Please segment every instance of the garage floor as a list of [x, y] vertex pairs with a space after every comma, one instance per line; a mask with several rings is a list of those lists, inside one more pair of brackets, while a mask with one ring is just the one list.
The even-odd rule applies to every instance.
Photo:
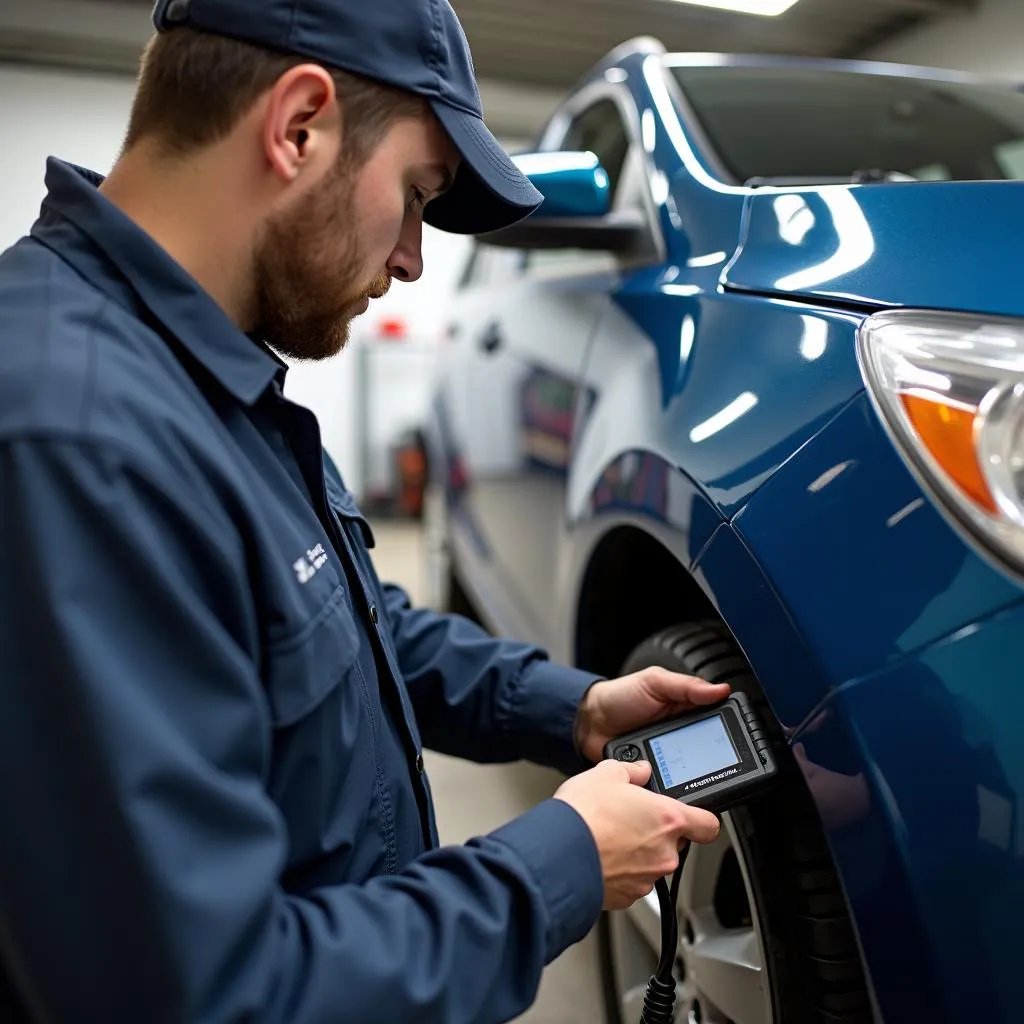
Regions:
[[[560, 779], [556, 774], [524, 763], [510, 766], [479, 766], [438, 755], [427, 755], [427, 766], [436, 803], [441, 842], [457, 844], [496, 828], [552, 794]], [[594, 941], [592, 935], [547, 968], [535, 1006], [518, 1020], [526, 1024], [598, 1024], [602, 1020]], [[420, 535], [416, 528], [387, 522], [373, 524], [377, 545], [374, 555], [377, 571], [384, 580], [404, 586], [415, 603], [422, 603], [424, 592]]]

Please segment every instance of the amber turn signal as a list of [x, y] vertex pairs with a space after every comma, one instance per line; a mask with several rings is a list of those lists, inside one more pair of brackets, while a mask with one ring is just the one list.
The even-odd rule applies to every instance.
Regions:
[[943, 403], [939, 396], [929, 396], [918, 393], [903, 393], [900, 397], [912, 426], [926, 449], [961, 490], [979, 507], [992, 514], [996, 514], [998, 509], [978, 462], [976, 439], [978, 411]]

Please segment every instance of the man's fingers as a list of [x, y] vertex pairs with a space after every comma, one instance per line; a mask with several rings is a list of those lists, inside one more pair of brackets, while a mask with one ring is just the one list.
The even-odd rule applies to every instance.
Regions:
[[652, 767], [650, 763], [646, 761], [640, 761], [636, 762], [622, 762], [628, 771], [630, 784], [644, 786], [649, 780], [651, 776]]
[[606, 759], [598, 764], [592, 771], [602, 771], [619, 781], [642, 786], [646, 784], [651, 774], [651, 764], [645, 761], [625, 762], [613, 759]]
[[713, 814], [705, 810], [691, 807], [684, 805], [680, 805], [685, 812], [680, 827], [680, 837], [704, 844], [713, 842], [719, 835], [721, 826], [718, 818]]
[[712, 704], [725, 699], [729, 695], [731, 688], [728, 683], [713, 684], [697, 677], [674, 672], [661, 668], [649, 669], [649, 682], [659, 698], [677, 703], [690, 703], [700, 705]]
[[726, 699], [731, 691], [731, 686], [727, 683], [714, 684], [701, 680], [693, 679], [690, 684], [689, 699], [696, 704], [711, 704]]

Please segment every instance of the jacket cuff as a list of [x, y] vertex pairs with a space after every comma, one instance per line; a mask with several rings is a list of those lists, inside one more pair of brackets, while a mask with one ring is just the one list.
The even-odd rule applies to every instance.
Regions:
[[582, 940], [597, 922], [604, 900], [603, 874], [596, 844], [591, 831], [577, 811], [564, 801], [550, 798], [491, 834], [489, 838], [499, 841], [514, 851], [525, 864], [547, 912], [545, 934], [546, 949], [545, 964], [550, 963], [571, 945]]
[[525, 758], [538, 764], [557, 769], [568, 775], [574, 775], [593, 766], [577, 749], [575, 743], [575, 728], [577, 712], [585, 694], [602, 677], [542, 660], [531, 662], [511, 684], [507, 695], [508, 717], [513, 729], [521, 736], [521, 747]]

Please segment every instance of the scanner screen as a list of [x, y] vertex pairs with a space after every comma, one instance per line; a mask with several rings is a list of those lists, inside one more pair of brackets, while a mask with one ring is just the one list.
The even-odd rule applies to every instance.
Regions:
[[671, 789], [737, 764], [740, 760], [733, 745], [722, 717], [715, 715], [649, 740], [654, 762], [661, 778], [663, 789]]

